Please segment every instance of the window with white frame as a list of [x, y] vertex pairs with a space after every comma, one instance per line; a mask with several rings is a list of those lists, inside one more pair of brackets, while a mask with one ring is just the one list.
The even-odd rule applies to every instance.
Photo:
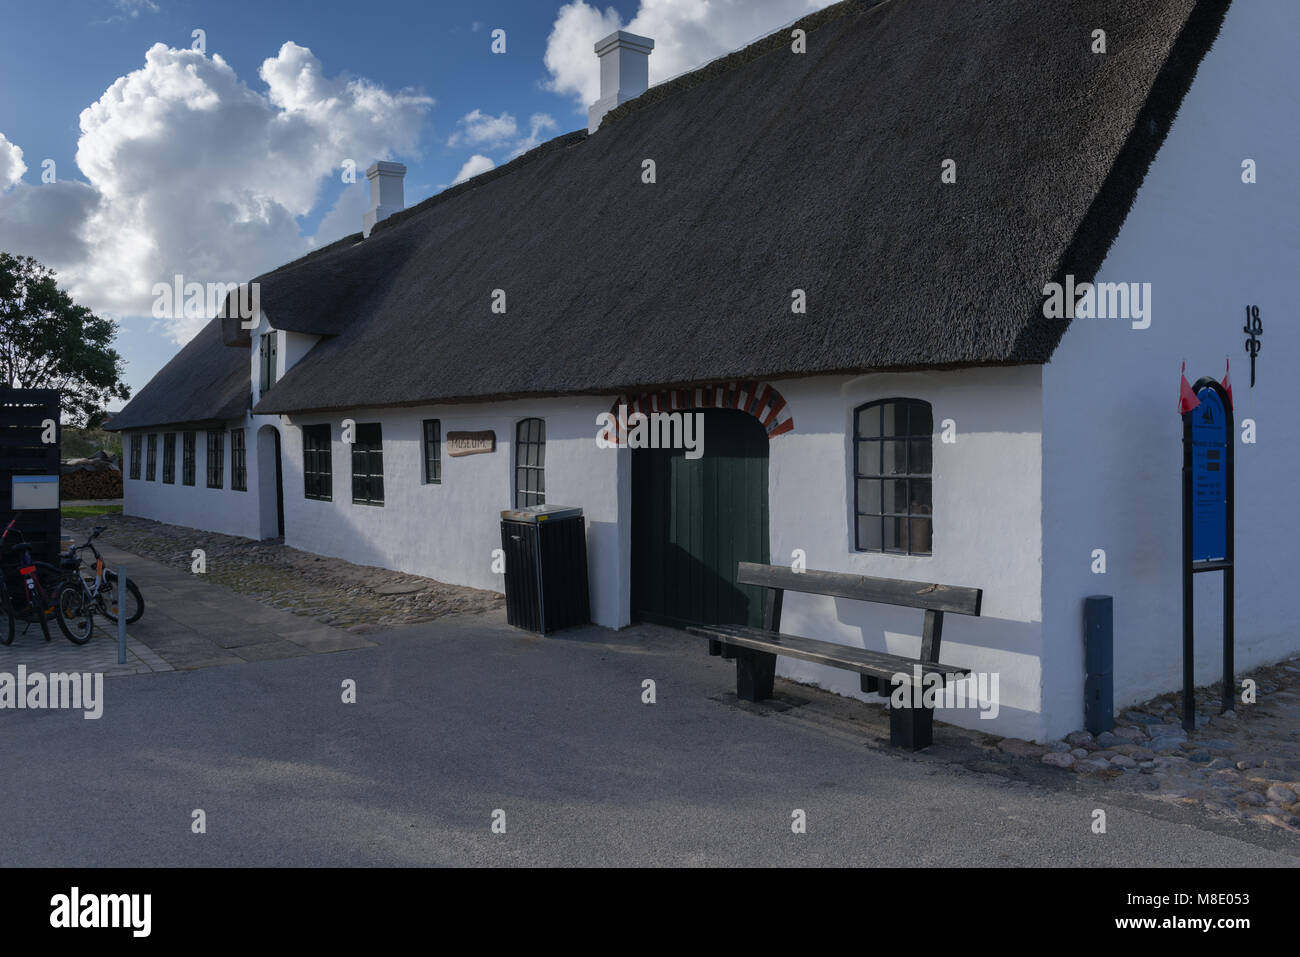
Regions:
[[515, 448], [515, 509], [545, 504], [545, 424], [542, 418], [527, 418], [517, 424]]
[[933, 547], [932, 443], [933, 439], [933, 416], [930, 404], [917, 399], [893, 398], [870, 402], [854, 410], [854, 458], [855, 546], [857, 550], [912, 555], [930, 555]]

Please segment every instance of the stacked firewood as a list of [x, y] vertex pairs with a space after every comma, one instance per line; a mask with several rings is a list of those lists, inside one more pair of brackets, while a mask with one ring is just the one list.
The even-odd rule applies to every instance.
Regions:
[[61, 468], [60, 491], [62, 500], [120, 498], [123, 494], [122, 474], [115, 461], [115, 457], [101, 451], [88, 458], [68, 460], [63, 463]]

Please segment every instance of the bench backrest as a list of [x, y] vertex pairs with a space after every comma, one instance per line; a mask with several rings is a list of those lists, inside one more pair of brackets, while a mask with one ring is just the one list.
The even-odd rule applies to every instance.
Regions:
[[795, 572], [792, 568], [741, 562], [738, 566], [737, 583], [843, 598], [976, 616], [980, 615], [982, 589], [976, 588], [881, 578], [814, 570]]

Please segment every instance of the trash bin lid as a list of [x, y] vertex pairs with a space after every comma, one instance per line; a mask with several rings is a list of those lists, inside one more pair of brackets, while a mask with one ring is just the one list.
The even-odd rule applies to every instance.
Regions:
[[581, 507], [548, 504], [510, 510], [502, 510], [501, 519], [508, 521], [531, 522], [535, 523], [581, 517], [583, 513]]

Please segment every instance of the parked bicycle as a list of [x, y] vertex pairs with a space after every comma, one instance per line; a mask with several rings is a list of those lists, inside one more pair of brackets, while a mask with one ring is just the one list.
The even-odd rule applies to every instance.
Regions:
[[[84, 627], [87, 641], [93, 628], [84, 624], [97, 611], [116, 624], [119, 616], [117, 574], [105, 567], [105, 561], [94, 545], [94, 540], [107, 529], [104, 525], [95, 528], [83, 545], [72, 547], [60, 556], [60, 565], [65, 578], [56, 607], [61, 618], [68, 620], [68, 627], [79, 635]], [[144, 609], [142, 594], [134, 581], [128, 577], [125, 582], [126, 590], [125, 615], [127, 624], [133, 624], [142, 617]], [[93, 565], [87, 563], [80, 553], [88, 548], [94, 556]], [[83, 572], [83, 565], [89, 573]]]
[[[30, 546], [23, 538], [20, 530], [15, 530], [18, 515], [14, 515], [9, 524], [0, 535], [0, 554], [7, 558], [17, 558], [17, 571], [21, 585], [21, 605], [10, 595], [4, 574], [0, 574], [0, 591], [7, 614], [7, 626], [0, 634], [0, 641], [7, 645], [13, 642], [17, 613], [22, 610], [29, 627], [33, 621], [38, 622], [46, 641], [52, 640], [47, 619], [55, 616], [66, 636], [75, 643], [84, 643], [84, 639], [79, 641], [74, 632], [63, 626], [57, 612], [54, 594], [62, 583], [58, 570], [46, 563], [35, 562], [32, 558]], [[12, 544], [6, 544], [12, 533], [19, 540]]]

